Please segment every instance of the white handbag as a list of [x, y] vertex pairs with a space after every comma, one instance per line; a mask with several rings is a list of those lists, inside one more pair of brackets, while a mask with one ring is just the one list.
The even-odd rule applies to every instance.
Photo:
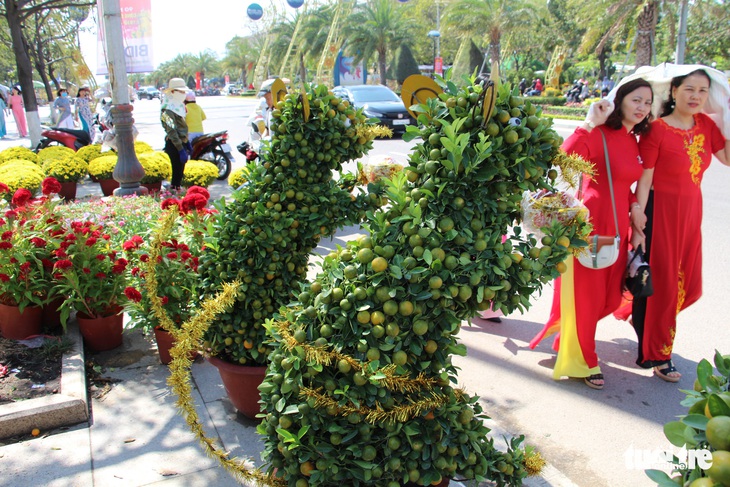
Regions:
[[611, 199], [614, 220], [616, 233], [615, 236], [595, 235], [590, 237], [588, 249], [578, 255], [578, 260], [582, 266], [592, 269], [602, 269], [613, 265], [618, 259], [620, 248], [620, 240], [618, 222], [615, 202], [609, 158], [606, 140], [603, 131], [597, 129], [601, 134], [603, 142], [604, 152]]

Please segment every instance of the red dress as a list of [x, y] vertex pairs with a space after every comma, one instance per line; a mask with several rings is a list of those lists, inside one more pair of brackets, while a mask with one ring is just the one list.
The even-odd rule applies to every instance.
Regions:
[[[589, 210], [594, 234], [615, 235], [616, 230], [614, 220], [602, 141], [600, 130], [605, 134], [610, 159], [620, 238], [620, 254], [616, 263], [606, 268], [595, 270], [584, 267], [575, 259], [568, 272], [556, 280], [551, 314], [545, 327], [530, 343], [530, 348], [535, 348], [541, 339], [560, 330], [554, 346], [558, 351], [558, 359], [554, 373], [556, 379], [563, 376], [584, 377], [600, 372], [595, 347], [595, 333], [597, 322], [617, 308], [621, 301], [623, 280], [627, 257], [629, 221], [629, 207], [632, 194], [631, 187], [643, 173], [636, 137], [622, 126], [619, 130], [612, 130], [604, 125], [589, 132], [579, 128], [564, 142], [563, 149], [568, 153], [577, 154], [594, 164], [594, 181], [584, 177], [583, 189], [584, 203]], [[575, 319], [565, 319], [566, 311], [561, 294], [565, 297], [566, 285], [572, 286]], [[578, 337], [574, 347], [559, 346], [558, 339], [566, 340], [568, 333]], [[571, 354], [567, 358], [560, 354]]]
[[654, 168], [653, 181], [653, 213], [650, 217], [652, 228], [649, 263], [651, 267], [654, 290], [653, 296], [647, 298], [641, 343], [640, 359], [647, 363], [668, 361], [671, 357], [676, 328], [676, 315], [699, 299], [702, 292], [702, 250], [701, 227], [703, 207], [701, 188], [702, 178], [711, 161], [712, 155], [725, 147], [725, 140], [715, 123], [707, 115], [699, 114], [694, 116], [695, 126], [688, 131], [669, 126], [662, 118], [652, 123], [650, 133], [640, 139], [640, 152], [646, 168]]

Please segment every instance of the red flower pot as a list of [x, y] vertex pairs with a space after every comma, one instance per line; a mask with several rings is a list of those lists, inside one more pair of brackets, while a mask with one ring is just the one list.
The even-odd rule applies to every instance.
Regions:
[[21, 340], [31, 336], [40, 334], [42, 327], [42, 308], [34, 306], [26, 306], [21, 314], [18, 307], [0, 304], [0, 331], [5, 339]]
[[63, 200], [68, 201], [72, 201], [76, 199], [77, 182], [63, 182], [59, 184], [61, 185], [61, 189], [58, 194]]
[[98, 181], [104, 196], [112, 196], [114, 189], [120, 187], [120, 183], [114, 179], [103, 179]]
[[256, 415], [260, 412], [260, 407], [259, 403], [260, 397], [258, 386], [262, 383], [266, 373], [266, 366], [252, 366], [238, 365], [223, 361], [215, 357], [208, 357], [209, 362], [217, 368], [229, 398], [234, 407], [242, 414], [248, 418], [252, 419], [256, 419]]
[[[172, 335], [157, 325], [154, 329], [154, 333], [157, 345], [160, 362], [164, 365], [168, 365], [172, 360], [170, 353], [171, 348], [175, 345], [175, 341]], [[194, 360], [199, 356], [198, 352], [193, 350], [189, 355], [190, 360]]]
[[88, 347], [95, 351], [104, 351], [111, 350], [120, 346], [123, 341], [123, 314], [118, 314], [110, 316], [98, 318], [90, 318], [78, 312], [76, 319], [78, 323], [80, 332], [84, 340]]

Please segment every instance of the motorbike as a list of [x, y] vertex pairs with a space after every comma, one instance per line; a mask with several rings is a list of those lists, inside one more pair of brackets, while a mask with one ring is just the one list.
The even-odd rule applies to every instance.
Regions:
[[[83, 147], [96, 142], [91, 140], [90, 136], [86, 131], [79, 129], [70, 129], [54, 127], [48, 127], [40, 133], [42, 137], [35, 151], [54, 145], [60, 145], [68, 147], [75, 151]], [[107, 108], [104, 112], [95, 114], [93, 123], [97, 128], [97, 138], [108, 132], [112, 126], [110, 116]]]
[[224, 180], [230, 175], [232, 162], [236, 162], [231, 152], [231, 149], [227, 142], [228, 136], [227, 130], [215, 133], [205, 134], [198, 137], [192, 142], [192, 152], [189, 159], [209, 161], [218, 168], [218, 180]]

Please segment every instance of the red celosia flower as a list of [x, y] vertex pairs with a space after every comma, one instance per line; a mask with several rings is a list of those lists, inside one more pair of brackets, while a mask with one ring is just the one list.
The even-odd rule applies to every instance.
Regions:
[[73, 263], [69, 260], [65, 259], [56, 262], [53, 269], [61, 270], [68, 269], [73, 267]]
[[163, 200], [161, 204], [161, 208], [164, 210], [174, 206], [180, 209], [181, 205], [181, 204], [180, 200], [173, 198], [169, 198], [164, 200]]
[[134, 236], [123, 244], [123, 248], [126, 252], [127, 251], [133, 250], [139, 248], [143, 243], [144, 241], [141, 236], [135, 235]]
[[183, 198], [182, 205], [183, 211], [202, 210], [207, 204], [207, 200], [203, 194], [197, 193], [188, 194]]
[[177, 259], [178, 256], [176, 252], [171, 252], [166, 255], [166, 257], [169, 259], [173, 260]]
[[32, 193], [28, 189], [24, 188], [20, 188], [16, 190], [16, 191], [11, 200], [12, 204], [17, 207], [23, 206], [29, 202], [32, 198]]
[[13, 232], [11, 231], [4, 231], [0, 237], [0, 240], [4, 241], [8, 241], [12, 238]]
[[0, 281], [3, 282], [7, 282], [11, 279], [10, 278], [8, 275], [0, 273]]
[[106, 234], [102, 234], [104, 235], [101, 235], [102, 239], [108, 241], [111, 239], [110, 235]]
[[104, 279], [106, 278], [106, 274], [102, 272], [99, 272], [95, 274], [95, 278], [96, 277], [100, 279]]
[[7, 210], [5, 214], [6, 218], [10, 218], [9, 219], [13, 218], [17, 218], [18, 214], [15, 210]]
[[181, 254], [181, 260], [184, 261], [185, 261], [193, 256], [192, 255], [190, 252], [184, 251]]
[[91, 272], [91, 269], [87, 267], [85, 267], [82, 269], [83, 273], [88, 274], [92, 273]]
[[19, 266], [21, 272], [25, 273], [29, 271], [31, 266], [31, 263], [29, 262], [25, 262]]
[[160, 298], [162, 306], [167, 304], [169, 300], [167, 296], [163, 296]]
[[46, 246], [47, 242], [43, 239], [39, 237], [34, 237], [30, 239], [30, 240], [33, 245], [38, 248], [43, 248]]
[[10, 192], [10, 188], [4, 183], [0, 182], [0, 193], [8, 193]]
[[128, 299], [134, 302], [140, 302], [142, 299], [142, 295], [139, 291], [132, 287], [126, 287], [124, 291], [124, 293]]
[[203, 195], [205, 197], [206, 201], [210, 199], [210, 194], [207, 189], [199, 186], [192, 186], [187, 190], [186, 195], [197, 194]]
[[96, 259], [100, 261], [104, 261], [106, 258], [106, 256], [102, 254], [97, 254], [95, 257]]
[[131, 273], [133, 276], [137, 276], [140, 272], [140, 268], [138, 267], [134, 267], [131, 272]]
[[0, 242], [0, 250], [7, 250], [12, 248], [14, 246], [9, 242], [5, 241], [1, 241], [3, 242]]
[[42, 185], [42, 193], [45, 195], [55, 194], [59, 193], [61, 189], [61, 185], [54, 177], [48, 177], [43, 180]]
[[94, 237], [89, 237], [86, 242], [85, 245], [89, 247], [93, 246], [95, 243], [96, 245], [97, 239]]
[[144, 263], [148, 262], [149, 258], [149, 256], [148, 254], [144, 254], [140, 256], [140, 261]]
[[53, 261], [49, 260], [51, 259], [43, 258], [41, 261], [44, 268], [52, 268], [53, 266]]
[[18, 261], [15, 257], [10, 257], [9, 261], [10, 261], [11, 264], [15, 264], [19, 262]]

